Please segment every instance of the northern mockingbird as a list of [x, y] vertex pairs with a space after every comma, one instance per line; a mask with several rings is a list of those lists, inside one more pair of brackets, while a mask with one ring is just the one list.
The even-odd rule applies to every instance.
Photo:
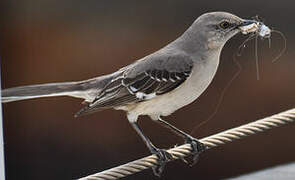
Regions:
[[245, 34], [258, 31], [258, 29], [253, 29], [259, 22], [252, 20], [244, 20], [232, 14], [224, 12], [214, 12], [201, 15], [180, 37], [161, 49], [111, 74], [97, 77], [92, 79], [76, 82], [67, 82], [25, 86], [6, 89], [2, 90], [2, 102], [4, 103], [21, 100], [44, 97], [59, 96], [70, 96], [84, 99], [88, 104], [74, 116], [76, 117], [109, 108], [126, 111], [129, 122], [145, 143], [151, 153], [156, 154], [159, 158], [159, 166], [153, 170], [156, 175], [160, 175], [166, 162], [169, 160], [170, 155], [165, 150], [155, 147], [149, 139], [138, 126], [137, 122], [139, 115], [148, 115], [153, 120], [168, 128], [172, 129], [175, 133], [184, 137], [185, 142], [192, 144], [194, 157], [193, 160], [196, 161], [198, 154], [206, 148], [196, 139], [161, 119], [162, 116], [167, 116], [195, 100], [203, 93], [210, 83], [216, 73], [222, 48], [229, 39], [240, 32]]

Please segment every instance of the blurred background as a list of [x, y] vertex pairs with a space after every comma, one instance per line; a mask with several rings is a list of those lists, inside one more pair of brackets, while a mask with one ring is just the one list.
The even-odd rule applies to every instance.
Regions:
[[[0, 5], [0, 43], [2, 88], [41, 83], [82, 80], [110, 73], [128, 64], [161, 48], [182, 34], [199, 15], [211, 11], [227, 11], [244, 18], [250, 18], [256, 15], [263, 17], [267, 25], [283, 32], [287, 38], [288, 49], [275, 64], [270, 61], [278, 55], [283, 47], [283, 42], [279, 35], [273, 34], [271, 48], [269, 50], [267, 40], [259, 41], [259, 50], [260, 80], [256, 80], [256, 71], [253, 41], [249, 43], [241, 56], [237, 58], [242, 67], [242, 71], [226, 92], [221, 105], [215, 117], [195, 132], [193, 136], [200, 138], [268, 116], [294, 107], [295, 77], [295, 51], [291, 50], [295, 47], [294, 2], [273, 0], [263, 1], [252, 0], [244, 1], [219, 1], [215, 0], [199, 1], [178, 0], [148, 1], [73, 0], [69, 1], [45, 0], [23, 0], [13, 1], [3, 0]], [[109, 110], [78, 118], [72, 116], [82, 107], [81, 100], [67, 97], [58, 97], [32, 100], [3, 104], [6, 165], [6, 174], [8, 180], [25, 179], [74, 179], [94, 173], [149, 155], [147, 148], [128, 123], [124, 112]], [[164, 171], [162, 179], [221, 179], [239, 175], [285, 163], [295, 161], [294, 123], [210, 150], [203, 154], [198, 164], [191, 168], [180, 161], [169, 163]], [[246, 36], [238, 35], [227, 43], [223, 51], [219, 68], [215, 78], [205, 93], [191, 105], [181, 109], [165, 119], [179, 128], [189, 132], [213, 113], [223, 89], [238, 70], [231, 58]], [[146, 117], [140, 117], [140, 123], [145, 132], [159, 148], [169, 148], [183, 143], [181, 138], [175, 136], [151, 121]], [[156, 179], [150, 169], [126, 178], [147, 180]]]

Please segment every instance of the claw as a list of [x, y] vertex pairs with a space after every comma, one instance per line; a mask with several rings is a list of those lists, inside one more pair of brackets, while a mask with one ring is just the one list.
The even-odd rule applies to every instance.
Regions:
[[188, 164], [192, 167], [194, 165], [198, 162], [200, 153], [201, 153], [206, 150], [206, 146], [202, 143], [196, 139], [190, 136], [187, 136], [185, 142], [186, 143], [190, 144], [192, 148], [192, 159], [189, 161], [185, 159], [183, 161]]
[[156, 155], [157, 155], [158, 159], [158, 164], [157, 166], [152, 168], [153, 172], [155, 176], [160, 177], [164, 169], [167, 162], [172, 159], [172, 155], [166, 151], [167, 150], [155, 148], [152, 153]]

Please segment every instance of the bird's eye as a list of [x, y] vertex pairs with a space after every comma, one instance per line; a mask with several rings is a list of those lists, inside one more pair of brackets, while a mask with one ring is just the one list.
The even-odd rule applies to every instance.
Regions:
[[222, 29], [226, 29], [230, 27], [231, 25], [228, 21], [224, 21], [219, 24], [219, 25]]

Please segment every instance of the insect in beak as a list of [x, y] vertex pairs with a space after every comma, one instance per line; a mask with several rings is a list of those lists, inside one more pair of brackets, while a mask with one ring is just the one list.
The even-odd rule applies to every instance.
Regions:
[[271, 35], [271, 29], [261, 22], [253, 20], [244, 20], [238, 27], [243, 35], [244, 34], [254, 33], [263, 38], [269, 38]]

